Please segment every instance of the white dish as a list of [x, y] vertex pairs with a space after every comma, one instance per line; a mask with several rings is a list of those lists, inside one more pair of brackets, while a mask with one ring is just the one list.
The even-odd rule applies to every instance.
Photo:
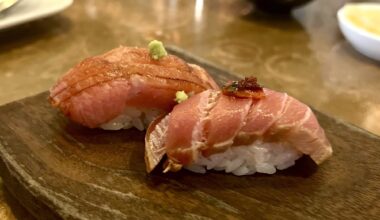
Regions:
[[28, 22], [34, 20], [49, 16], [59, 12], [65, 9], [70, 6], [73, 2], [73, 0], [20, 0], [16, 5], [0, 14], [0, 29], [4, 29], [13, 26]]
[[[358, 27], [349, 20], [345, 14], [345, 8], [348, 6], [346, 5], [340, 9], [337, 14], [340, 28], [343, 34], [356, 50], [368, 57], [380, 61], [380, 36], [374, 33], [368, 31], [362, 28]], [[356, 7], [362, 7], [374, 9], [379, 10], [380, 14], [380, 3], [356, 3], [352, 4], [347, 4]]]

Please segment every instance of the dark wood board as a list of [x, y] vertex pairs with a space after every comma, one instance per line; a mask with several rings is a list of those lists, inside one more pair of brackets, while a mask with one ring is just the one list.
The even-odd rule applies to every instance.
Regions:
[[[5, 105], [0, 108], [0, 173], [7, 188], [37, 219], [161, 219], [169, 218], [174, 219], [337, 219], [377, 219], [380, 213], [380, 138], [354, 126], [341, 122], [316, 111], [315, 112], [334, 148], [334, 156], [318, 167], [307, 157], [300, 158], [294, 167], [271, 175], [256, 175], [239, 177], [218, 172], [211, 172], [204, 175], [183, 171], [176, 173], [166, 174], [156, 171], [150, 175], [145, 172], [144, 155], [144, 133], [133, 129], [113, 132], [96, 129], [86, 129], [69, 121], [60, 113], [49, 105], [47, 101], [48, 92]], [[169, 51], [189, 61], [204, 66], [219, 82], [236, 77], [186, 53], [174, 47]]]

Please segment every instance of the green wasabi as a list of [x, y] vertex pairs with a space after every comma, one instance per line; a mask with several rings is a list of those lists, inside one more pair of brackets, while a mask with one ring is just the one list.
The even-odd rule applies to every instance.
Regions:
[[160, 41], [154, 40], [150, 42], [148, 46], [150, 55], [154, 60], [158, 60], [163, 57], [167, 56], [167, 53], [164, 47], [162, 42]]
[[188, 95], [183, 91], [178, 91], [177, 90], [176, 95], [175, 101], [178, 103], [180, 103], [188, 99]]

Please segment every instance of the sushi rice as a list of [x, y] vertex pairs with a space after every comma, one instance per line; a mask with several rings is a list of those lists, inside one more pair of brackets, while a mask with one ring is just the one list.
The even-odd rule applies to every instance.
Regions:
[[225, 152], [214, 154], [206, 158], [200, 154], [195, 162], [190, 165], [185, 166], [186, 169], [197, 173], [204, 173], [208, 170], [224, 171], [227, 173], [231, 173], [238, 176], [255, 174], [255, 172], [269, 174], [274, 174], [278, 170], [282, 170], [294, 165], [296, 160], [302, 156], [302, 153], [297, 150], [286, 143], [265, 143], [260, 140], [257, 140], [251, 144], [231, 147], [227, 150]]
[[124, 112], [111, 120], [99, 126], [101, 128], [105, 130], [113, 130], [128, 129], [134, 127], [141, 131], [145, 130], [154, 119], [158, 116], [163, 113], [163, 111], [159, 109], [151, 109], [145, 108], [147, 109], [132, 107], [128, 107], [123, 111]]

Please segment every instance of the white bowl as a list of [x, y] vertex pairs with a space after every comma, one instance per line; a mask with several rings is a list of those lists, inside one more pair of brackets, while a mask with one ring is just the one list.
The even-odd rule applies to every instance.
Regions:
[[[57, 13], [65, 9], [70, 6], [73, 2], [73, 0], [21, 0], [20, 2], [0, 14], [0, 30], [10, 27], [28, 22], [34, 20], [46, 17]], [[0, 0], [0, 5], [2, 1]]]
[[[339, 26], [343, 34], [356, 50], [368, 57], [380, 61], [380, 36], [376, 34], [372, 33], [353, 24], [346, 16], [344, 12], [347, 5], [343, 6], [337, 13], [338, 20], [339, 22]], [[349, 5], [355, 5], [355, 7], [368, 7], [372, 8], [374, 7], [380, 11], [380, 3], [354, 3]]]

